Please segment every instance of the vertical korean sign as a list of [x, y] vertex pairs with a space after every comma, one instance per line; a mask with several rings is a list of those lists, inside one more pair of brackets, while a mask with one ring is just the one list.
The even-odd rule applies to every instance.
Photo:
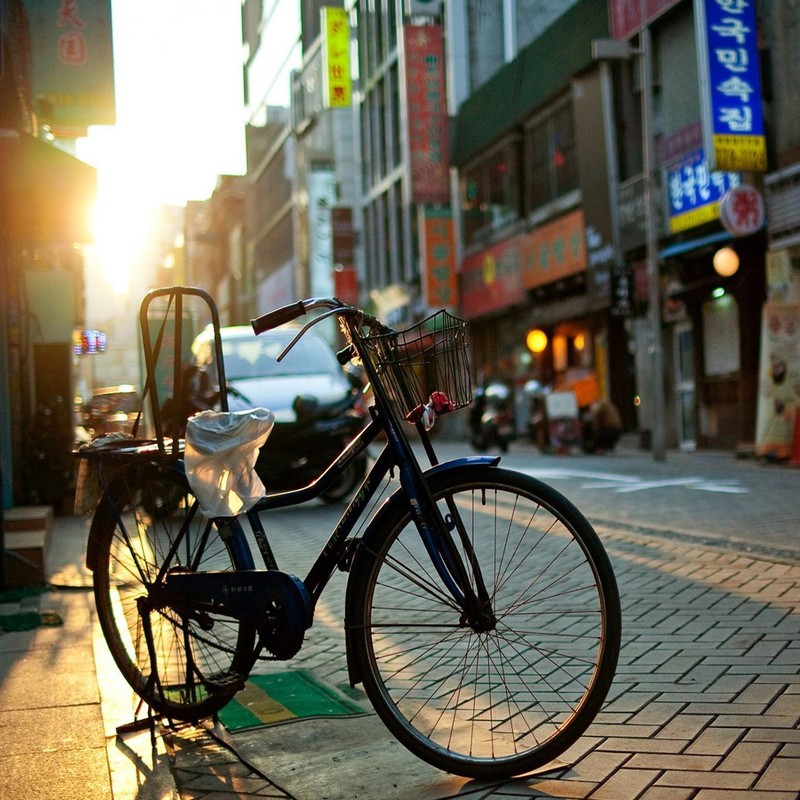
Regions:
[[341, 7], [323, 7], [321, 11], [322, 18], [323, 44], [324, 103], [326, 108], [350, 107], [352, 87], [350, 64], [350, 32], [347, 12]]
[[425, 261], [425, 284], [424, 288], [426, 305], [430, 308], [456, 307], [458, 302], [455, 263], [455, 245], [453, 221], [450, 208], [435, 208], [427, 205], [424, 209], [423, 226], [423, 249]]
[[404, 30], [406, 67], [405, 72], [408, 113], [407, 118], [410, 155], [412, 200], [417, 203], [450, 203], [448, 160], [444, 47], [443, 31], [441, 25], [406, 25]]
[[694, 3], [698, 50], [698, 62], [703, 122], [703, 139], [709, 170], [746, 171], [765, 171], [767, 167], [754, 0], [698, 0]]
[[115, 104], [110, 0], [24, 0], [29, 21], [31, 44], [31, 84], [39, 119], [50, 126], [53, 133], [60, 136], [84, 136], [89, 125], [115, 124]]

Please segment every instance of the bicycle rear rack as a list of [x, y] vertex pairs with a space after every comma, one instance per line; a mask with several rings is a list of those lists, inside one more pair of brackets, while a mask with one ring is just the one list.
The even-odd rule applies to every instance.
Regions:
[[[207, 308], [213, 331], [213, 342], [216, 384], [219, 388], [219, 406], [222, 411], [228, 411], [228, 403], [218, 310], [213, 299], [206, 291], [195, 287], [173, 286], [152, 290], [144, 296], [140, 310], [140, 323], [146, 374], [144, 397], [149, 396], [153, 428], [159, 455], [178, 458], [182, 451], [185, 421], [189, 413], [185, 390], [185, 368], [192, 355], [191, 348], [192, 340], [198, 331], [192, 330], [195, 320], [191, 316], [194, 305], [187, 307], [185, 300], [195, 298]], [[172, 397], [173, 413], [165, 420], [164, 403]]]

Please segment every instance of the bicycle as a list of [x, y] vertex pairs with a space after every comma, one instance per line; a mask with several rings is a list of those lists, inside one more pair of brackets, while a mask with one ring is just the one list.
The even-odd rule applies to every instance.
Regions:
[[[143, 703], [167, 719], [192, 722], [217, 713], [240, 688], [258, 659], [288, 660], [299, 652], [321, 594], [337, 569], [348, 573], [344, 624], [350, 684], [360, 684], [387, 729], [416, 756], [445, 771], [473, 778], [504, 778], [528, 772], [552, 761], [578, 740], [598, 713], [611, 686], [620, 647], [620, 604], [612, 567], [595, 530], [571, 502], [541, 481], [499, 466], [500, 456], [470, 456], [439, 464], [428, 430], [436, 415], [467, 406], [472, 398], [464, 321], [442, 311], [403, 331], [392, 331], [366, 312], [331, 299], [308, 299], [253, 319], [256, 334], [317, 311], [288, 347], [322, 319], [336, 317], [348, 341], [339, 361], [360, 360], [374, 395], [370, 421], [315, 482], [302, 489], [267, 495], [242, 514], [217, 518], [205, 515], [187, 477], [181, 447], [149, 442], [123, 443], [93, 454], [103, 492], [92, 519], [87, 552], [100, 624], [116, 663]], [[314, 499], [381, 434], [385, 443], [304, 580], [279, 569], [260, 516], [265, 512]], [[407, 432], [413, 424], [430, 465], [419, 464]], [[265, 566], [257, 569], [246, 531], [254, 538]]]

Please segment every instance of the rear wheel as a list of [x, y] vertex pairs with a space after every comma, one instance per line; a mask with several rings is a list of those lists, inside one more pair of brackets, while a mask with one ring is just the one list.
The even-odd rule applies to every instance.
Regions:
[[204, 516], [183, 475], [168, 466], [146, 465], [132, 467], [114, 482], [95, 514], [90, 535], [95, 599], [99, 620], [114, 660], [134, 691], [155, 711], [172, 719], [192, 721], [211, 715], [224, 706], [241, 683], [239, 677], [248, 673], [255, 643], [255, 627], [209, 611], [176, 610], [160, 592], [168, 572], [226, 571], [249, 568], [247, 553], [236, 555], [232, 537], [223, 541], [211, 520]]
[[431, 489], [447, 522], [453, 527], [447, 501], [455, 504], [466, 531], [466, 544], [452, 531], [466, 565], [474, 554], [491, 601], [490, 622], [472, 625], [443, 585], [407, 512], [381, 518], [365, 535], [350, 580], [353, 593], [347, 608], [356, 666], [375, 709], [392, 733], [416, 755], [443, 770], [471, 777], [494, 778], [522, 774], [552, 761], [578, 739], [599, 711], [613, 679], [620, 646], [620, 604], [612, 569], [599, 539], [585, 518], [560, 494], [527, 475], [490, 467], [468, 467], [440, 473], [430, 479]]

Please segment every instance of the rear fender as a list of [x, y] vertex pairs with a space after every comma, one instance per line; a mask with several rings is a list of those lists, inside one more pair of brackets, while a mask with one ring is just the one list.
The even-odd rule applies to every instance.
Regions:
[[93, 516], [87, 540], [85, 563], [87, 568], [94, 573], [99, 548], [98, 537], [98, 532], [103, 529], [106, 520], [110, 513], [110, 504], [107, 497], [103, 497], [98, 505]]
[[[347, 584], [345, 606], [345, 632], [347, 661], [350, 684], [354, 686], [363, 680], [353, 657], [352, 632], [357, 624], [357, 616], [358, 610], [355, 606], [353, 587], [355, 583], [352, 577], [358, 575], [363, 554], [362, 543], [379, 535], [393, 518], [407, 511], [407, 502], [402, 488], [398, 488], [380, 507], [368, 525], [356, 547]], [[497, 467], [500, 461], [500, 456], [472, 456], [455, 459], [436, 465], [424, 471], [423, 476], [428, 479], [435, 478], [452, 471], [473, 467]]]

